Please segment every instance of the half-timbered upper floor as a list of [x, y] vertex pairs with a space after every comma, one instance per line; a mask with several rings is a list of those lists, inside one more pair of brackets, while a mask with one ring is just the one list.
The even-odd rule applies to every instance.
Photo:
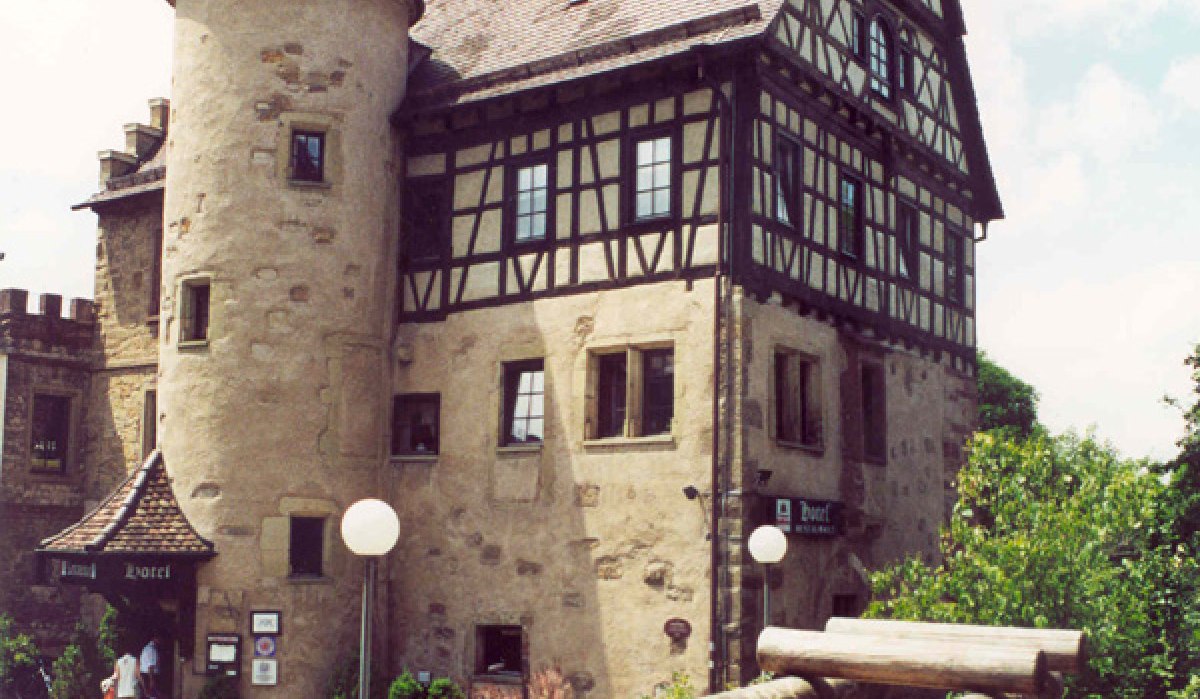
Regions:
[[975, 228], [1002, 215], [983, 141], [962, 43], [961, 11], [956, 0], [766, 0], [755, 2], [677, 0], [650, 6], [619, 0], [540, 0], [479, 22], [480, 2], [449, 0], [432, 5], [413, 35], [419, 44], [409, 96], [395, 121], [407, 136], [398, 306], [402, 320], [435, 320], [461, 310], [659, 280], [703, 277], [720, 271], [762, 297], [777, 293], [803, 308], [845, 320], [895, 339], [968, 358], [974, 354]]

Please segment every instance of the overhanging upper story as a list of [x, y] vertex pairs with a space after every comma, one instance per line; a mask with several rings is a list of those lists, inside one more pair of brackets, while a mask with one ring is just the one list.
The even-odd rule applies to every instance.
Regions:
[[840, 318], [885, 337], [970, 359], [974, 352], [974, 230], [1002, 215], [982, 136], [962, 42], [963, 26], [957, 1], [792, 0], [756, 2], [671, 2], [648, 6], [623, 1], [533, 2], [481, 24], [477, 1], [453, 0], [432, 5], [413, 37], [428, 46], [417, 55], [409, 97], [395, 121], [406, 134], [405, 205], [398, 294], [401, 319], [435, 320], [460, 310], [663, 279], [707, 277], [720, 268], [762, 298], [776, 293], [805, 310]]

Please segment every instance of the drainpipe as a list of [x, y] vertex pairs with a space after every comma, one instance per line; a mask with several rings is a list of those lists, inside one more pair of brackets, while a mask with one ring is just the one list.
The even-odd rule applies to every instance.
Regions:
[[[726, 494], [720, 465], [721, 425], [730, 421], [732, 390], [727, 394], [726, 415], [722, 415], [720, 402], [722, 345], [721, 338], [722, 314], [727, 329], [731, 330], [731, 300], [721, 292], [723, 283], [732, 284], [732, 219], [735, 184], [735, 112], [731, 98], [725, 94], [720, 83], [707, 70], [706, 55], [712, 45], [700, 44], [691, 49], [697, 58], [699, 79], [713, 91], [722, 125], [722, 137], [718, 167], [726, 196], [718, 212], [719, 256], [714, 275], [713, 374], [711, 469], [712, 495], [709, 539], [711, 546], [711, 587], [710, 622], [711, 628], [709, 686], [710, 694], [722, 691], [721, 679], [728, 663], [728, 655], [723, 625], [721, 586], [722, 579], [720, 523]], [[727, 375], [727, 386], [732, 389], [732, 377]], [[731, 80], [731, 90], [736, 92], [736, 80]], [[727, 335], [726, 347], [732, 344], [731, 336]]]

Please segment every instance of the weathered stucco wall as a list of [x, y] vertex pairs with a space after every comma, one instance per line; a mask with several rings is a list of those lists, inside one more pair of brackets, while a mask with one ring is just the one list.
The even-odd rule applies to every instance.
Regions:
[[[374, 492], [384, 455], [385, 333], [391, 316], [396, 222], [397, 143], [387, 120], [404, 96], [410, 2], [395, 0], [267, 2], [177, 0], [174, 83], [167, 163], [160, 394], [163, 455], [185, 512], [201, 533], [213, 539], [220, 555], [199, 570], [198, 649], [206, 632], [247, 632], [249, 613], [254, 608], [281, 609], [287, 634], [280, 658], [280, 677], [294, 696], [318, 696], [337, 658], [347, 653], [357, 625], [358, 578], [346, 566], [349, 557], [337, 540], [338, 515], [351, 502]], [[287, 571], [287, 518], [294, 514], [324, 517], [327, 558], [319, 576], [293, 581]], [[321, 131], [326, 137], [325, 181], [306, 183], [289, 178], [292, 130]], [[181, 343], [181, 287], [194, 280], [208, 282], [211, 292], [207, 339]], [[186, 692], [202, 683], [200, 658], [194, 658], [185, 679]]]
[[[774, 298], [766, 303], [741, 298], [740, 330], [742, 339], [742, 465], [750, 483], [759, 469], [771, 470], [770, 480], [756, 491], [766, 497], [799, 497], [845, 503], [846, 531], [842, 536], [820, 538], [790, 534], [788, 555], [772, 578], [772, 623], [794, 627], [815, 628], [831, 615], [833, 595], [855, 595], [860, 609], [868, 594], [864, 573], [913, 554], [933, 560], [937, 553], [937, 535], [953, 496], [950, 484], [962, 460], [962, 447], [974, 425], [974, 379], [954, 369], [950, 358], [908, 350], [800, 313]], [[819, 443], [809, 447], [780, 442], [775, 432], [774, 364], [776, 351], [803, 353], [813, 364], [821, 425]], [[885, 379], [886, 417], [886, 462], [863, 458], [864, 427], [860, 373], [863, 360], [881, 365]], [[747, 572], [761, 586], [761, 569], [751, 562]]]
[[[711, 474], [713, 282], [670, 282], [456, 314], [439, 323], [403, 325], [398, 332], [395, 392], [441, 394], [441, 453], [436, 457], [394, 458], [387, 487], [402, 520], [402, 542], [391, 559], [394, 654], [402, 665], [468, 680], [474, 672], [475, 628], [479, 624], [519, 624], [524, 629], [530, 671], [558, 664], [584, 696], [634, 697], [681, 668], [703, 685], [708, 671], [711, 544], [706, 540]], [[585, 441], [588, 362], [595, 352], [648, 344], [675, 349], [674, 422], [669, 436]], [[500, 447], [503, 362], [544, 357], [546, 389], [546, 438], [541, 446]], [[686, 644], [673, 644], [663, 631], [664, 622], [673, 617], [687, 618], [694, 632]], [[701, 497], [688, 501], [682, 490], [689, 485], [699, 489]]]

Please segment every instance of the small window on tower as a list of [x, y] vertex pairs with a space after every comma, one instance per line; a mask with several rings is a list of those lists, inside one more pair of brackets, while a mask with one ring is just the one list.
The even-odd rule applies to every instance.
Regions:
[[292, 138], [291, 161], [291, 180], [301, 182], [323, 182], [324, 178], [326, 139], [325, 133], [313, 131], [298, 130], [293, 132]]
[[34, 396], [33, 405], [31, 440], [31, 469], [36, 472], [51, 473], [61, 473], [65, 472], [70, 422], [70, 401], [69, 397], [39, 394]]
[[210, 312], [210, 282], [206, 279], [194, 279], [184, 281], [182, 286], [181, 331], [180, 341], [185, 342], [202, 342], [208, 339]]

